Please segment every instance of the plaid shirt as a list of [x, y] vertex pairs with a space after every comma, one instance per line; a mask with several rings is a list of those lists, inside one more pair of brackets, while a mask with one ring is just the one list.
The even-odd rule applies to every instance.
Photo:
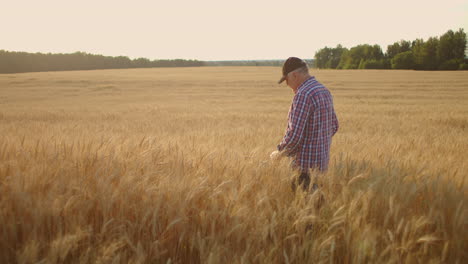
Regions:
[[278, 146], [278, 151], [285, 151], [288, 156], [294, 157], [294, 167], [306, 170], [310, 168], [325, 171], [328, 169], [330, 147], [332, 140], [332, 136], [337, 132], [339, 125], [334, 109], [332, 96], [328, 89], [320, 83], [313, 77], [311, 77], [298, 87], [297, 93], [294, 97], [288, 116], [288, 124], [285, 135], [282, 141]]

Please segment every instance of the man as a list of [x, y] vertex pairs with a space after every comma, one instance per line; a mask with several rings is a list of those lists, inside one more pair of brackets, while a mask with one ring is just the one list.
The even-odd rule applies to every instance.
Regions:
[[[330, 148], [332, 137], [337, 131], [339, 126], [338, 122], [334, 109], [332, 96], [327, 88], [317, 81], [314, 77], [310, 75], [307, 65], [303, 60], [295, 57], [290, 57], [285, 61], [282, 71], [283, 75], [278, 83], [285, 81], [288, 86], [292, 89], [295, 95], [288, 116], [288, 125], [283, 139], [277, 147], [277, 150], [271, 153], [270, 158], [275, 160], [283, 156], [293, 157], [293, 169], [299, 172], [299, 176], [291, 183], [294, 191], [297, 185], [302, 186], [303, 190], [308, 190], [310, 183], [310, 169], [315, 173], [325, 172], [328, 168]], [[318, 184], [314, 183], [312, 189], [314, 191], [318, 188]]]

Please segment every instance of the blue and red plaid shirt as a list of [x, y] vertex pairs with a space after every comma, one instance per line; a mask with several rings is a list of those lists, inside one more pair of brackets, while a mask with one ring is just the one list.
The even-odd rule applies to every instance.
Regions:
[[311, 169], [317, 169], [321, 171], [326, 171], [328, 167], [332, 137], [337, 131], [339, 126], [333, 105], [333, 99], [331, 94], [327, 88], [317, 81], [314, 77], [311, 77], [299, 86], [288, 114], [288, 124], [285, 135], [282, 141], [278, 146], [278, 151], [285, 151], [288, 156], [294, 157], [294, 167], [304, 170]]

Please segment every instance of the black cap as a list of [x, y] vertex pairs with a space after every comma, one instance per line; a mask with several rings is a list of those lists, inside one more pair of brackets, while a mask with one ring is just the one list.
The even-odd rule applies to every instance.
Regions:
[[286, 78], [287, 74], [295, 70], [303, 67], [307, 67], [307, 65], [302, 59], [295, 57], [290, 57], [284, 62], [282, 70], [283, 75], [281, 79], [279, 80], [278, 84], [282, 83]]

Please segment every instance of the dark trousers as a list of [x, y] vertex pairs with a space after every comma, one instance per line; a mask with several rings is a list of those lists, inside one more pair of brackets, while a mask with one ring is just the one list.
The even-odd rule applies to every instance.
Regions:
[[[300, 186], [301, 187], [303, 191], [309, 191], [310, 183], [311, 183], [311, 175], [309, 170], [302, 170], [299, 175], [293, 179], [291, 186], [292, 190], [295, 192], [297, 188], [297, 186]], [[318, 189], [318, 186], [316, 182], [314, 184], [313, 182], [312, 188], [310, 191], [313, 192]]]
[[301, 188], [305, 191], [309, 189], [310, 183], [311, 181], [310, 176], [310, 172], [307, 170], [303, 171], [301, 171], [299, 175], [295, 178], [293, 180], [291, 186], [293, 191], [296, 191], [297, 187], [298, 186], [303, 187]]

